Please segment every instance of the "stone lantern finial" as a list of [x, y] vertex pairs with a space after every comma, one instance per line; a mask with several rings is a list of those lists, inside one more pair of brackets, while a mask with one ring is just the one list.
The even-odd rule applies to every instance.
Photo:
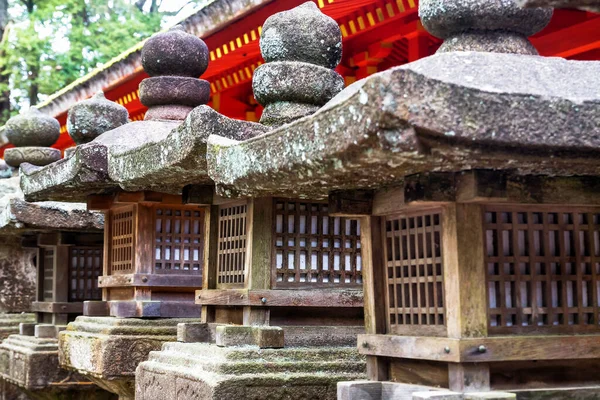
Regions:
[[433, 35], [446, 40], [437, 52], [462, 51], [474, 51], [508, 53], [538, 55], [537, 51], [527, 38], [542, 30], [550, 21], [553, 12], [552, 8], [540, 8], [524, 9], [519, 7], [516, 0], [420, 0], [419, 5], [419, 16], [424, 27]]
[[208, 103], [210, 96], [210, 84], [206, 81], [197, 78], [207, 70], [209, 59], [209, 53], [206, 44], [199, 38], [184, 31], [183, 27], [177, 26], [166, 32], [156, 34], [145, 43], [141, 54], [143, 68], [151, 76], [140, 83], [140, 101], [149, 108], [145, 120], [183, 120], [193, 108]]
[[254, 71], [253, 90], [257, 101], [265, 107], [261, 120], [264, 125], [282, 125], [315, 112], [341, 91], [344, 87], [344, 80], [334, 69], [340, 63], [342, 56], [342, 37], [340, 29], [336, 21], [322, 13], [313, 2], [307, 2], [291, 10], [278, 13], [268, 18], [263, 26], [260, 42], [261, 53], [266, 62]]
[[67, 129], [69, 134], [78, 146], [90, 142], [105, 132], [112, 130], [127, 123], [128, 121], [128, 112], [126, 108], [112, 101], [106, 99], [103, 92], [100, 92], [89, 99], [77, 103], [70, 108], [68, 112], [67, 123]]
[[16, 148], [7, 149], [4, 154], [4, 159], [8, 165], [17, 168], [23, 163], [29, 163], [36, 166], [44, 166], [61, 159], [61, 154], [60, 150], [49, 147], [57, 141], [60, 135], [60, 125], [57, 120], [40, 112], [37, 108], [32, 107], [26, 112], [7, 121], [6, 126], [6, 135], [9, 141]]

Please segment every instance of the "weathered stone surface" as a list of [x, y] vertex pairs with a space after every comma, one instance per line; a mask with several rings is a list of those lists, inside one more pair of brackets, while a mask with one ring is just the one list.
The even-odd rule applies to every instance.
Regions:
[[262, 348], [284, 348], [284, 332], [282, 328], [269, 326], [249, 326], [225, 325], [216, 327], [216, 346], [236, 346], [253, 345]]
[[206, 155], [206, 143], [209, 136], [218, 133], [241, 140], [245, 140], [267, 132], [268, 128], [255, 123], [230, 119], [218, 113], [206, 106], [200, 106], [193, 110], [179, 127], [173, 130], [163, 140], [144, 144], [134, 150], [118, 153], [111, 151], [111, 161], [109, 167], [109, 172], [112, 179], [119, 184], [121, 188], [131, 191], [140, 190], [158, 190], [162, 192], [168, 192], [179, 193], [185, 185], [192, 184], [212, 183], [207, 175]]
[[141, 58], [144, 69], [150, 76], [170, 75], [175, 76], [186, 76], [196, 78], [204, 73], [208, 67], [209, 55], [208, 49], [206, 45], [201, 39], [196, 36], [188, 34], [181, 26], [176, 26], [167, 32], [159, 33], [151, 37], [145, 44], [141, 53]]
[[[34, 252], [21, 247], [19, 238], [3, 236], [0, 239], [0, 312], [5, 313], [17, 313], [26, 312], [30, 310], [31, 303], [35, 297], [36, 273], [36, 268], [33, 262]], [[14, 329], [18, 330], [19, 322], [26, 322], [28, 316], [26, 315], [25, 321], [21, 320], [21, 314], [0, 314], [0, 325], [5, 326], [12, 334]], [[2, 330], [0, 327], [0, 336]]]
[[[10, 313], [0, 312], [0, 340], [6, 339], [9, 335], [18, 334], [20, 333], [20, 326], [24, 323], [29, 324], [35, 322], [36, 319], [35, 314], [27, 313]], [[2, 302], [0, 298], [0, 306], [5, 306], [3, 302]]]
[[596, 12], [600, 12], [600, 0], [516, 0], [519, 5], [523, 7], [542, 7], [565, 8], [576, 8], [589, 11]]
[[57, 203], [53, 202], [31, 203], [16, 199], [12, 199], [9, 206], [0, 211], [0, 228], [3, 232], [19, 234], [34, 231], [64, 230], [81, 231], [93, 231], [102, 230], [104, 225], [104, 217], [102, 213], [94, 212], [87, 212], [85, 204], [77, 203]]
[[194, 108], [190, 106], [180, 105], [175, 105], [172, 104], [168, 105], [152, 106], [146, 113], [144, 119], [146, 121], [176, 121], [180, 122], [184, 120]]
[[9, 141], [14, 145], [18, 147], [25, 146], [51, 146], [58, 140], [60, 133], [60, 125], [56, 119], [42, 113], [36, 108], [32, 107], [26, 112], [8, 120], [6, 124], [6, 135]]
[[276, 14], [268, 18], [263, 27], [260, 43], [261, 53], [267, 62], [255, 70], [253, 77], [253, 91], [258, 102], [265, 107], [260, 122], [265, 125], [276, 126], [286, 124], [315, 112], [318, 107], [323, 105], [343, 89], [345, 80], [333, 70], [341, 60], [342, 51], [341, 30], [335, 21], [321, 12], [314, 2], [308, 2], [293, 9]]
[[37, 338], [29, 336], [13, 335], [0, 344], [0, 377], [18, 386], [30, 391], [40, 391], [51, 387], [53, 390], [86, 389], [80, 385], [88, 381], [77, 375], [69, 373], [58, 366], [58, 343], [57, 339]]
[[212, 334], [210, 326], [206, 323], [180, 323], [177, 327], [177, 342], [189, 343], [210, 342], [212, 341]]
[[527, 54], [538, 54], [526, 38], [542, 30], [550, 21], [553, 9], [547, 8], [523, 9], [518, 6], [516, 0], [492, 1], [464, 0], [424, 0], [419, 2], [419, 15], [424, 26], [433, 35], [446, 40], [438, 52], [462, 50], [477, 51], [485, 51]]
[[164, 342], [177, 341], [177, 323], [194, 322], [194, 319], [120, 319], [109, 317], [78, 317], [75, 322], [70, 323], [65, 331], [60, 333], [59, 348], [60, 363], [63, 368], [80, 372], [91, 379], [102, 388], [117, 394], [127, 399], [134, 399], [134, 386], [135, 370], [138, 364], [146, 359], [150, 351], [159, 350]]
[[120, 188], [131, 191], [140, 190], [158, 190], [164, 193], [181, 193], [181, 189], [189, 184], [212, 183], [207, 174], [205, 153], [207, 137], [212, 134], [224, 135], [239, 140], [243, 140], [263, 134], [268, 131], [267, 127], [254, 123], [230, 119], [205, 106], [200, 106], [190, 113], [184, 123], [173, 121], [147, 121], [130, 123], [102, 135], [88, 144], [78, 146], [73, 156], [46, 167], [37, 169], [21, 169], [21, 182], [26, 198], [31, 201], [45, 200], [76, 201], [85, 200], [86, 195], [93, 194], [110, 193]]
[[57, 328], [55, 325], [49, 324], [38, 324], [35, 326], [34, 335], [35, 337], [41, 339], [57, 339]]
[[194, 107], [208, 103], [210, 99], [210, 85], [208, 81], [202, 80], [195, 78], [175, 76], [159, 76], [145, 79], [139, 84], [140, 99], [141, 103], [148, 107], [159, 105], [164, 105], [175, 104]]
[[320, 11], [314, 2], [308, 2], [291, 10], [274, 14], [267, 19], [263, 26], [260, 44], [261, 53], [266, 62], [283, 61], [298, 61], [322, 66], [329, 69], [334, 69], [342, 60], [342, 36], [337, 22]]
[[146, 121], [142, 122], [133, 122], [103, 134], [93, 141], [87, 144], [77, 146], [73, 155], [54, 164], [43, 168], [21, 169], [21, 186], [26, 197], [29, 201], [48, 200], [75, 201], [84, 201], [87, 194], [111, 192], [118, 188], [118, 183], [112, 181], [108, 175], [109, 149], [114, 149], [115, 152], [124, 152], [149, 143], [155, 142], [165, 137], [170, 130], [178, 126], [177, 122], [155, 121]]
[[177, 398], [196, 399], [234, 399], [263, 398], [268, 395], [269, 399], [278, 400], [303, 398], [314, 400], [336, 400], [336, 385], [338, 381], [345, 380], [364, 379], [365, 367], [364, 357], [359, 356], [355, 348], [307, 348], [261, 349], [254, 347], [230, 347], [222, 348], [212, 344], [165, 343], [161, 352], [152, 352], [148, 361], [141, 363], [137, 370], [136, 385], [136, 400], [157, 400]]
[[35, 318], [33, 322], [24, 323], [20, 323], [19, 326], [19, 330], [18, 334], [20, 335], [27, 336], [35, 336], [35, 327], [36, 325], [35, 320]]
[[[311, 105], [324, 105], [344, 88], [344, 79], [336, 72], [330, 69], [315, 65], [301, 62], [273, 62], [256, 69], [253, 78], [253, 88], [256, 99], [259, 103], [269, 105], [275, 102], [290, 102], [307, 103]], [[302, 84], [298, 84], [297, 77], [303, 77]]]
[[78, 145], [90, 142], [103, 133], [123, 125], [127, 123], [129, 115], [127, 109], [115, 102], [110, 101], [106, 99], [103, 92], [99, 92], [91, 98], [77, 103], [69, 109], [67, 120], [67, 129], [70, 136]]
[[210, 176], [217, 185], [218, 193], [227, 196], [253, 195], [281, 195], [287, 197], [324, 198], [327, 191], [374, 188], [401, 181], [404, 176], [427, 171], [452, 171], [477, 168], [508, 170], [518, 166], [517, 174], [598, 175], [600, 167], [596, 161], [600, 151], [600, 96], [595, 88], [599, 87], [600, 63], [494, 53], [453, 52], [439, 54], [374, 75], [347, 88], [312, 117], [305, 118], [248, 141], [238, 142], [214, 136], [209, 139], [207, 158]]
[[523, 35], [516, 33], [501, 31], [492, 31], [482, 35], [476, 32], [466, 32], [460, 33], [445, 41], [440, 48], [439, 52], [462, 51], [475, 51], [532, 55], [537, 54], [537, 51], [531, 42]]
[[61, 152], [60, 150], [48, 147], [17, 147], [13, 148], [5, 149], [4, 158], [6, 163], [11, 166], [17, 168], [24, 163], [28, 163], [37, 166], [45, 166], [55, 162], [61, 159]]

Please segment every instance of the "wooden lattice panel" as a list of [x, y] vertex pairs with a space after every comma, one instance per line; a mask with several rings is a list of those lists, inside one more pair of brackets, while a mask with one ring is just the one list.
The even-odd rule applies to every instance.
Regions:
[[218, 285], [243, 285], [245, 278], [246, 246], [247, 242], [247, 204], [240, 204], [232, 206], [222, 206], [219, 210], [218, 254]]
[[121, 207], [111, 211], [111, 225], [110, 274], [116, 274], [133, 273], [134, 260], [135, 232], [135, 205]]
[[55, 252], [53, 248], [43, 248], [42, 250], [43, 284], [43, 301], [53, 301], [53, 273]]
[[154, 272], [165, 274], [202, 274], [204, 243], [204, 211], [200, 209], [192, 209], [181, 207], [155, 206], [153, 210], [155, 231], [154, 235], [155, 249], [155, 257]]
[[428, 210], [426, 211], [401, 214], [387, 217], [383, 229], [385, 243], [384, 252], [385, 267], [387, 276], [387, 298], [388, 332], [402, 334], [410, 333], [442, 335], [445, 331], [444, 269], [442, 255], [442, 220], [441, 210]]
[[600, 208], [521, 206], [487, 206], [484, 211], [485, 255], [487, 278], [489, 321], [489, 331], [493, 334], [598, 331], [600, 327], [598, 302], [600, 294]]
[[327, 204], [313, 202], [281, 200], [277, 199], [274, 203], [274, 232], [273, 287], [279, 288], [362, 287], [362, 265], [360, 245], [360, 225], [358, 220], [329, 216]]
[[70, 301], [102, 300], [102, 293], [98, 286], [98, 277], [102, 274], [103, 256], [103, 249], [100, 247], [84, 247], [78, 246], [69, 248], [69, 274], [70, 278], [69, 293], [69, 297]]

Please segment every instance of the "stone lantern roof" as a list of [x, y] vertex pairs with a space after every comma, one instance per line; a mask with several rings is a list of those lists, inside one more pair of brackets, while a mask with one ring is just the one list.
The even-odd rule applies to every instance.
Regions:
[[[89, 194], [107, 194], [121, 190], [129, 191], [154, 190], [164, 193], [179, 194], [185, 185], [211, 183], [207, 170], [205, 152], [207, 138], [213, 133], [237, 140], [244, 140], [266, 132], [268, 128], [256, 123], [228, 119], [204, 105], [208, 100], [209, 89], [207, 82], [193, 77], [205, 71], [209, 60], [206, 45], [199, 39], [176, 27], [169, 31], [157, 34], [147, 41], [142, 52], [143, 65], [150, 73], [151, 77], [144, 80], [140, 86], [140, 99], [150, 108], [145, 121], [131, 122], [104, 132], [88, 143], [77, 146], [68, 158], [42, 168], [24, 166], [21, 171], [21, 184], [27, 200], [82, 201]], [[78, 112], [78, 117], [84, 121], [77, 122], [69, 118], [70, 126], [86, 126], [86, 113]], [[169, 63], [158, 63], [159, 59], [163, 61], [168, 58]]]
[[32, 164], [43, 165], [57, 157], [60, 158], [60, 151], [45, 146], [52, 145], [58, 136], [58, 122], [53, 118], [46, 116], [35, 109], [31, 109], [27, 112], [10, 120], [7, 124], [7, 135], [13, 144], [20, 147], [7, 150], [6, 158], [9, 163], [0, 162], [0, 235], [7, 235], [20, 236], [37, 232], [60, 231], [99, 231], [103, 229], [104, 217], [101, 213], [87, 212], [85, 204], [62, 203], [52, 202], [31, 203], [24, 200], [24, 196], [19, 184], [20, 179], [18, 175], [13, 176], [12, 166], [27, 165], [31, 168], [35, 168]]
[[0, 179], [0, 235], [20, 236], [33, 233], [55, 231], [102, 231], [104, 223], [104, 214], [96, 212], [88, 212], [84, 203], [70, 203], [48, 202], [31, 203], [24, 200], [22, 191], [20, 189], [18, 176], [6, 179]]
[[236, 142], [216, 135], [209, 137], [208, 152], [209, 175], [215, 182], [219, 193], [226, 196], [265, 195], [322, 197], [337, 189], [370, 188], [391, 184], [404, 176], [427, 171], [455, 171], [478, 168], [512, 170], [523, 175], [600, 175], [600, 123], [599, 62], [583, 62], [509, 54], [474, 52], [443, 53], [372, 76], [349, 87], [314, 115], [245, 142]]
[[[129, 123], [106, 133], [86, 145], [78, 146], [72, 157], [43, 168], [22, 168], [22, 185], [26, 198], [32, 200], [49, 199], [75, 201], [89, 194], [117, 191], [154, 190], [177, 193], [186, 185], [215, 183], [219, 194], [226, 196], [252, 196], [271, 195], [323, 198], [332, 190], [382, 187], [419, 172], [447, 172], [481, 168], [512, 171], [519, 175], [599, 175], [600, 167], [596, 162], [600, 148], [600, 95], [597, 90], [600, 62], [581, 62], [535, 56], [525, 36], [544, 26], [552, 13], [547, 10], [524, 12], [514, 9], [513, 2], [504, 2], [507, 8], [491, 10], [506, 15], [496, 23], [495, 30], [470, 29], [468, 41], [461, 32], [445, 35], [450, 45], [436, 55], [374, 75], [345, 89], [314, 114], [300, 118], [293, 93], [272, 84], [266, 104], [279, 104], [274, 115], [281, 116], [291, 110], [297, 113], [287, 124], [271, 128], [258, 124], [228, 119], [206, 106], [198, 106], [182, 121], [157, 120]], [[271, 74], [284, 63], [297, 65], [296, 74], [284, 76], [302, 82], [302, 67], [315, 64], [294, 60], [294, 53], [285, 60], [274, 59], [263, 66]], [[432, 13], [429, 20], [436, 21], [439, 30], [451, 31], [452, 23]], [[478, 44], [474, 47], [497, 52], [454, 51], [457, 43]], [[254, 82], [255, 91], [263, 93], [268, 80], [259, 79]], [[521, 40], [504, 40], [508, 31], [517, 32]], [[522, 33], [517, 22], [535, 24]], [[477, 13], [464, 2], [461, 13]]]

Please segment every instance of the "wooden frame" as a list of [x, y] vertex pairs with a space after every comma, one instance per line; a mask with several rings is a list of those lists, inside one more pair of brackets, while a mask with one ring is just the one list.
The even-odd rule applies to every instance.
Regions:
[[383, 248], [387, 282], [386, 286], [387, 332], [394, 334], [418, 334], [436, 336], [443, 336], [447, 334], [446, 323], [444, 284], [444, 269], [442, 245], [442, 208], [398, 214], [386, 217], [382, 226], [382, 236], [385, 242]]
[[211, 214], [206, 207], [195, 204], [182, 204], [182, 197], [152, 192], [124, 192], [111, 196], [90, 197], [87, 204], [105, 209], [105, 259], [102, 276], [98, 280], [103, 293], [101, 300], [109, 304], [88, 304], [85, 312], [104, 313], [119, 317], [198, 317], [201, 309], [194, 304], [194, 289], [202, 287], [205, 265], [208, 260], [206, 250], [210, 245], [207, 238], [207, 215]]
[[37, 299], [32, 305], [32, 311], [38, 313], [38, 322], [66, 325], [72, 316], [83, 313], [83, 301], [96, 300], [101, 299], [101, 293], [97, 285], [97, 278], [101, 271], [103, 263], [103, 252], [99, 235], [86, 234], [74, 235], [59, 232], [55, 234], [39, 234], [37, 242], [38, 246], [37, 267], [38, 272]]
[[362, 260], [360, 252], [360, 222], [356, 219], [352, 220], [328, 215], [328, 203], [301, 200], [273, 199], [273, 232], [271, 284], [274, 289], [356, 288], [362, 287]]
[[511, 205], [490, 205], [482, 207], [487, 250], [485, 255], [489, 330], [490, 334], [520, 334], [600, 332], [598, 295], [600, 268], [600, 207], [574, 207]]
[[[360, 265], [353, 264], [353, 276], [359, 276], [359, 283], [346, 285], [335, 282], [316, 284], [310, 283], [306, 284], [280, 285], [276, 278], [277, 240], [282, 241], [284, 230], [277, 232], [277, 204], [282, 204], [280, 211], [289, 204], [295, 204], [294, 217], [301, 215], [300, 204], [309, 207], [314, 203], [318, 209], [327, 208], [327, 203], [303, 200], [276, 199], [269, 197], [222, 203], [212, 207], [211, 213], [216, 212], [210, 219], [212, 224], [217, 224], [213, 253], [216, 258], [213, 272], [208, 272], [207, 278], [214, 275], [214, 284], [210, 287], [196, 292], [196, 303], [203, 305], [203, 319], [207, 322], [227, 322], [237, 321], [245, 325], [270, 325], [271, 313], [288, 308], [316, 308], [323, 318], [333, 314], [328, 311], [337, 308], [352, 310], [360, 310], [363, 304], [361, 288], [362, 277]], [[343, 231], [339, 233], [340, 254], [344, 254], [341, 245], [344, 239], [355, 240], [348, 249], [360, 259], [360, 244], [356, 235], [346, 237]], [[235, 282], [222, 282], [227, 273], [237, 274], [241, 277]], [[320, 215], [328, 222], [336, 219], [340, 230], [344, 222], [343, 218]], [[300, 231], [300, 218], [295, 218], [293, 235]], [[307, 241], [311, 238], [310, 232], [305, 232], [302, 237]], [[359, 233], [360, 223], [356, 221], [353, 228]], [[295, 243], [294, 250], [300, 245], [298, 238], [294, 236]], [[333, 235], [327, 239], [333, 249]], [[285, 214], [280, 212], [280, 228]], [[308, 218], [310, 209], [306, 208], [304, 216]], [[298, 268], [294, 268], [294, 276], [298, 275]], [[319, 240], [324, 240], [324, 235], [318, 235]], [[233, 267], [232, 261], [238, 267]]]

